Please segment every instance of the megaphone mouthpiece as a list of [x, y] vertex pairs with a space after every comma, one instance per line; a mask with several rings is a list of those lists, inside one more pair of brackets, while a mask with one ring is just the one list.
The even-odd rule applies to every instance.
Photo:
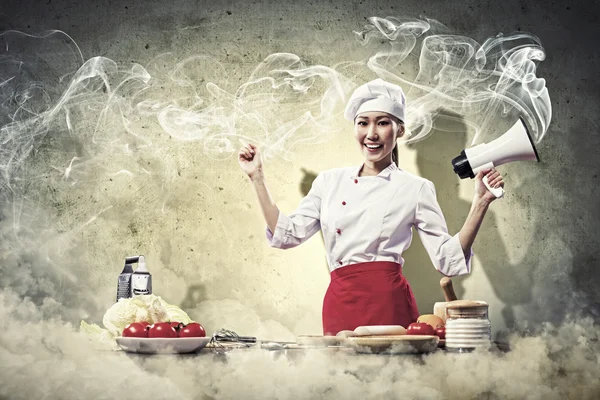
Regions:
[[465, 150], [462, 150], [459, 156], [455, 157], [452, 161], [453, 168], [455, 173], [462, 179], [470, 178], [474, 178], [475, 176], [472, 168], [466, 155]]

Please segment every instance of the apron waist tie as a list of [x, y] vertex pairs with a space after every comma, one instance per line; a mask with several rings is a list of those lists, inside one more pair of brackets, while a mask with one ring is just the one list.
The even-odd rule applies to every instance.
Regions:
[[356, 273], [362, 273], [370, 271], [385, 271], [402, 273], [402, 268], [401, 264], [389, 261], [374, 261], [372, 262], [366, 262], [354, 264], [349, 265], [338, 268], [332, 271], [330, 275], [332, 280], [340, 278]]

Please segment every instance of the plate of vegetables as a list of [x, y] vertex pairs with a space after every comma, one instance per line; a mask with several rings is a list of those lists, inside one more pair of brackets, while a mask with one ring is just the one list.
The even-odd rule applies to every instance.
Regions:
[[128, 325], [123, 331], [122, 336], [116, 338], [117, 343], [123, 350], [127, 352], [147, 354], [177, 354], [198, 352], [202, 349], [210, 342], [211, 338], [206, 336], [204, 328], [198, 322], [192, 322], [188, 324], [184, 324], [179, 322], [160, 322], [152, 324], [145, 322], [135, 322]]

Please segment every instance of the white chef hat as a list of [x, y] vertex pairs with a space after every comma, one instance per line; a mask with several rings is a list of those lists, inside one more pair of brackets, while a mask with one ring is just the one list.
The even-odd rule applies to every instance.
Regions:
[[353, 122], [357, 115], [364, 112], [375, 111], [385, 112], [394, 116], [404, 122], [405, 115], [406, 101], [404, 93], [401, 87], [378, 78], [359, 87], [355, 90], [349, 100], [344, 113], [344, 117]]

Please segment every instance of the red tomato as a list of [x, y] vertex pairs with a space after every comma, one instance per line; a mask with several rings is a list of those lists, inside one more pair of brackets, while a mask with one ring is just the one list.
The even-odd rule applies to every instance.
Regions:
[[136, 322], [129, 324], [123, 331], [122, 336], [125, 337], [148, 337], [148, 332], [146, 331], [145, 326], [140, 323], [134, 323]]
[[445, 339], [445, 333], [446, 331], [444, 327], [440, 327], [442, 328], [437, 328], [435, 331], [435, 335], [439, 337], [441, 339]]
[[198, 323], [194, 322], [184, 326], [179, 332], [179, 337], [205, 337], [206, 335], [205, 329]]
[[182, 328], [181, 327], [183, 324], [179, 322], [171, 321], [170, 324], [176, 331], [178, 331]]
[[149, 327], [148, 336], [150, 338], [177, 338], [177, 331], [172, 327], [170, 323], [163, 322], [153, 324]]
[[408, 328], [407, 330], [407, 334], [412, 335], [435, 335], [435, 331], [433, 327], [430, 325], [426, 323], [411, 323]]
[[149, 331], [150, 323], [146, 321], [141, 321], [143, 322], [137, 322], [143, 325], [146, 332], [146, 338], [147, 336], [147, 332]]

